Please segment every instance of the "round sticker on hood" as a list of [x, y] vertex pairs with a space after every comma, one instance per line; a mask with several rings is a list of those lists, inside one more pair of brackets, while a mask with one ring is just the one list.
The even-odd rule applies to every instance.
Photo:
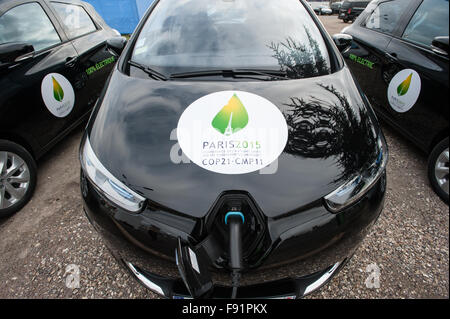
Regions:
[[72, 110], [74, 105], [75, 99], [74, 91], [72, 86], [70, 82], [63, 75], [56, 73], [50, 73], [44, 77], [41, 86], [41, 92], [44, 103], [50, 112], [55, 116], [61, 118], [67, 116]]
[[392, 79], [389, 85], [388, 90], [388, 99], [391, 106], [396, 112], [403, 113], [409, 111], [413, 107], [417, 100], [420, 94], [421, 88], [421, 80], [419, 74], [415, 71], [411, 69], [404, 69], [396, 74]]
[[244, 174], [262, 169], [276, 160], [285, 148], [288, 138], [288, 130], [285, 118], [278, 108], [272, 103], [263, 97], [246, 92], [238, 91], [223, 91], [210, 94], [197, 100], [187, 107], [179, 119], [177, 130], [178, 142], [184, 154], [197, 165], [210, 171], [223, 174]]

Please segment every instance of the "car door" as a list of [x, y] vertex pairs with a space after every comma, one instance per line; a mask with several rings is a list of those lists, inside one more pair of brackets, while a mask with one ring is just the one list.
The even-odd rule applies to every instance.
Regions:
[[385, 103], [386, 88], [384, 83], [386, 75], [385, 68], [387, 59], [386, 50], [394, 35], [397, 31], [400, 23], [408, 13], [413, 9], [411, 6], [415, 1], [403, 0], [390, 0], [388, 1], [374, 2], [370, 3], [364, 12], [356, 22], [345, 32], [353, 36], [353, 41], [351, 49], [343, 53], [343, 55], [362, 89], [375, 109], [380, 110]]
[[21, 1], [13, 2], [0, 13], [0, 43], [19, 42], [33, 45], [35, 51], [29, 57], [2, 71], [0, 78], [0, 85], [2, 89], [2, 96], [0, 96], [0, 131], [15, 132], [35, 144], [41, 150], [71, 125], [71, 114], [76, 105], [76, 98], [74, 88], [76, 74], [72, 68], [68, 67], [68, 62], [77, 58], [77, 52], [71, 43], [66, 40], [65, 35], [52, 12], [48, 10], [44, 1]]
[[[386, 92], [384, 102], [385, 110], [390, 120], [405, 134], [425, 150], [429, 152], [436, 135], [448, 130], [448, 122], [449, 84], [448, 80], [449, 68], [449, 59], [447, 54], [434, 49], [431, 44], [435, 36], [449, 36], [449, 13], [448, 0], [423, 0], [400, 35], [392, 39], [387, 48], [387, 53], [390, 58], [386, 64], [386, 69], [389, 76], [384, 84]], [[403, 91], [397, 90], [403, 84]]]
[[51, 1], [50, 4], [55, 13], [59, 18], [68, 37], [72, 42], [79, 56], [75, 66], [79, 71], [79, 77], [76, 84], [80, 94], [80, 100], [84, 106], [78, 110], [80, 116], [90, 111], [99, 96], [109, 74], [116, 60], [116, 56], [107, 49], [106, 44], [107, 39], [117, 35], [110, 29], [96, 22], [84, 5], [79, 4]]

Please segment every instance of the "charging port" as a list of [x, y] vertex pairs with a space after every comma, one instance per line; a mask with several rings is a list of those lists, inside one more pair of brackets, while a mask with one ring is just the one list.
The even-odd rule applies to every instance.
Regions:
[[232, 284], [233, 288], [231, 297], [232, 299], [236, 298], [237, 294], [237, 289], [239, 285], [240, 277], [240, 272], [243, 267], [242, 258], [243, 260], [242, 251], [242, 227], [245, 222], [245, 216], [241, 213], [237, 207], [232, 210], [225, 215], [225, 223], [229, 229], [229, 267], [231, 268]]

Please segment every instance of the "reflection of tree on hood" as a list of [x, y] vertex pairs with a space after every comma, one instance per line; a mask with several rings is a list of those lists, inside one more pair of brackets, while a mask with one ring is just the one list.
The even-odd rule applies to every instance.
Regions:
[[363, 167], [371, 164], [376, 158], [375, 138], [372, 134], [370, 118], [365, 108], [361, 108], [359, 114], [355, 114], [346, 97], [342, 95], [332, 86], [319, 85], [324, 89], [331, 93], [337, 98], [337, 102], [324, 101], [313, 97], [308, 100], [291, 96], [290, 103], [284, 104], [291, 109], [284, 114], [289, 128], [289, 138], [285, 151], [293, 155], [311, 158], [327, 158], [335, 155], [339, 164], [343, 169], [343, 174], [335, 182], [348, 179], [355, 174]]
[[288, 78], [305, 78], [329, 74], [330, 70], [327, 62], [323, 55], [318, 43], [311, 35], [309, 30], [305, 27], [305, 31], [308, 39], [308, 45], [297, 42], [291, 37], [287, 38], [285, 43], [281, 42], [276, 44], [273, 41], [269, 47], [274, 51], [273, 57], [277, 59], [282, 70], [286, 71]]

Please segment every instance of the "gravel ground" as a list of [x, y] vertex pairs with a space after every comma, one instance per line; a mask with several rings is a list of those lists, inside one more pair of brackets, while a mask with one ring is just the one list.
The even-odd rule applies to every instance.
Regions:
[[[82, 209], [78, 183], [79, 169], [77, 154], [81, 132], [80, 128], [67, 137], [39, 162], [39, 180], [34, 198], [23, 210], [8, 219], [0, 220], [0, 298], [156, 298], [154, 294], [141, 287], [113, 258], [85, 217]], [[449, 208], [431, 191], [426, 174], [426, 156], [388, 127], [383, 126], [390, 150], [390, 160], [388, 166], [388, 189], [384, 212], [351, 261], [331, 282], [307, 298], [449, 298]], [[80, 272], [80, 287], [76, 289], [66, 288], [66, 280], [71, 277], [66, 267], [73, 264], [78, 265]], [[365, 282], [370, 273], [366, 271], [373, 263], [379, 268], [380, 274], [379, 288], [367, 288]], [[332, 17], [320, 17], [331, 34], [339, 32], [346, 24]]]

